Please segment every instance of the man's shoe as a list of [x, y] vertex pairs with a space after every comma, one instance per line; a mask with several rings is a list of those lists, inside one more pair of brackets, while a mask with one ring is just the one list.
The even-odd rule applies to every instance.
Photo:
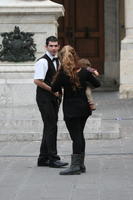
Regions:
[[50, 161], [49, 163], [49, 167], [54, 168], [60, 168], [68, 165], [68, 163], [66, 162], [62, 162], [61, 160], [57, 160], [55, 161]]
[[37, 166], [40, 167], [49, 166], [49, 160], [42, 161], [38, 159]]

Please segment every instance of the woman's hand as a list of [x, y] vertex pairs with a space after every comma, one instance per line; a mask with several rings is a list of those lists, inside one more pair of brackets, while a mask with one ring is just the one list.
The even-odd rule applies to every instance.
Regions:
[[54, 96], [59, 97], [59, 95], [60, 97], [59, 92], [54, 92], [56, 93], [52, 92]]

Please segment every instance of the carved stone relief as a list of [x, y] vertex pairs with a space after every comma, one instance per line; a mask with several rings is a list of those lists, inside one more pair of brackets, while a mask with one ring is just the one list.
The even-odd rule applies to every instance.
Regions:
[[34, 34], [30, 32], [22, 32], [18, 26], [15, 26], [14, 31], [12, 32], [5, 32], [1, 34], [2, 38], [3, 36], [2, 45], [0, 45], [0, 50], [1, 48], [0, 55], [0, 60], [2, 61], [17, 62], [34, 61], [35, 59], [36, 45], [33, 40], [33, 38], [32, 38]]

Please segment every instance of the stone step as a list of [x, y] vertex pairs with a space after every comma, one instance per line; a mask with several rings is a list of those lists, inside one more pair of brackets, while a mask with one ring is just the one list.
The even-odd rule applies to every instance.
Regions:
[[[27, 119], [9, 119], [5, 120], [0, 119], [0, 141], [28, 141], [41, 140], [43, 127], [42, 121], [39, 119], [33, 119], [35, 120]], [[102, 120], [100, 117], [89, 117], [87, 121], [84, 132], [86, 140], [87, 139], [116, 139], [121, 137], [120, 132], [119, 124], [115, 123], [111, 123], [111, 124], [107, 122]], [[59, 119], [58, 126], [58, 140], [68, 140], [70, 139], [65, 123], [62, 119]]]

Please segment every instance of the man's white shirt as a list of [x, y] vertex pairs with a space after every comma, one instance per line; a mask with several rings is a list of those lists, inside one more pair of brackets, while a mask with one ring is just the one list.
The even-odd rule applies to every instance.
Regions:
[[[46, 74], [48, 70], [48, 61], [44, 58], [42, 58], [38, 60], [35, 64], [35, 68], [34, 79], [40, 79], [44, 80], [46, 76]], [[54, 58], [54, 56], [52, 56], [47, 50], [46, 53], [52, 61], [53, 57]], [[57, 72], [57, 68], [56, 61], [53, 61], [54, 67], [55, 65], [55, 69]]]

